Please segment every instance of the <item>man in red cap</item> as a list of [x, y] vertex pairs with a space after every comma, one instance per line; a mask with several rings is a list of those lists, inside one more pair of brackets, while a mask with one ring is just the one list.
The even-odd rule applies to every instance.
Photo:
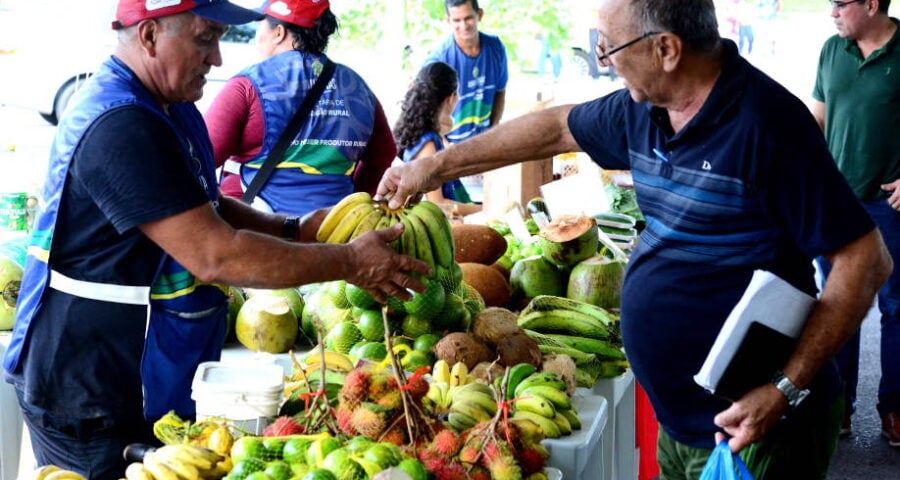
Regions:
[[345, 279], [368, 290], [381, 302], [389, 295], [409, 300], [408, 290], [425, 289], [410, 273], [428, 273], [427, 264], [393, 252], [386, 243], [398, 239], [403, 227], [365, 234], [346, 246], [296, 243], [315, 237], [319, 215], [305, 219], [258, 212], [236, 200], [219, 196], [210, 141], [203, 119], [193, 102], [200, 99], [209, 69], [222, 63], [218, 42], [228, 25], [255, 20], [261, 15], [220, 0], [120, 0], [114, 27], [119, 31], [119, 45], [78, 93], [60, 121], [43, 194], [46, 207], [37, 220], [29, 249], [12, 341], [3, 362], [7, 381], [15, 386], [38, 463], [71, 469], [93, 480], [112, 480], [124, 477], [123, 448], [133, 442], [154, 443], [150, 423], [171, 409], [188, 418], [195, 413], [189, 387], [198, 363], [219, 358], [224, 337], [227, 303], [223, 285], [282, 289], [306, 283]]
[[[225, 165], [226, 174], [221, 185], [223, 194], [240, 197], [254, 179], [295, 116], [329, 61], [325, 53], [330, 36], [337, 31], [337, 19], [330, 9], [328, 0], [276, 0], [265, 4], [266, 19], [258, 25], [256, 42], [263, 61], [247, 68], [227, 83], [205, 114], [217, 163]], [[336, 64], [332, 77], [301, 128], [288, 133], [292, 140], [254, 202], [259, 208], [286, 214], [301, 215], [334, 204], [341, 198], [355, 191], [373, 192], [378, 181], [397, 154], [394, 138], [379, 100], [361, 77], [347, 66]]]

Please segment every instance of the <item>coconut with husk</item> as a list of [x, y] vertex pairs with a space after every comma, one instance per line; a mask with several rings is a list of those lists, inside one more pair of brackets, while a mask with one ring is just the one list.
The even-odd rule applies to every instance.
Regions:
[[569, 268], [580, 262], [597, 254], [599, 245], [598, 228], [594, 218], [583, 215], [563, 215], [556, 218], [549, 224], [540, 229], [539, 242], [544, 257], [552, 263], [560, 267]]
[[621, 307], [621, 295], [626, 265], [624, 261], [611, 259], [603, 255], [597, 255], [579, 263], [572, 269], [569, 278], [566, 296], [569, 298], [592, 304], [607, 309], [617, 309]]

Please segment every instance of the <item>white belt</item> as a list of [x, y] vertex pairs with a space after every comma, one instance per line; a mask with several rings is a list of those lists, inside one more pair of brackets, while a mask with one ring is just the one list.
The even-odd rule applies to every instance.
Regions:
[[120, 285], [92, 282], [73, 279], [62, 274], [57, 271], [51, 270], [49, 286], [54, 289], [71, 295], [94, 300], [125, 304], [140, 305], [149, 305], [150, 287]]
[[240, 170], [242, 165], [242, 163], [229, 159], [224, 162], [223, 166], [223, 170], [228, 173], [235, 174], [240, 174]]

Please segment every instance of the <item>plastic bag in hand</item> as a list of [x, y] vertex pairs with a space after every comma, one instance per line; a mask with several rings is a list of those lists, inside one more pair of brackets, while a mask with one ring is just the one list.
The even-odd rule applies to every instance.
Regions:
[[754, 480], [753, 476], [740, 456], [732, 453], [727, 441], [721, 441], [715, 448], [711, 454], [702, 472], [699, 480]]

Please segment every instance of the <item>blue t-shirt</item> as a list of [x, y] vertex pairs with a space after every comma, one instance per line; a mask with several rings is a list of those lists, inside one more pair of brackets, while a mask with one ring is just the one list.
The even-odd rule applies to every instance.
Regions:
[[[436, 151], [443, 151], [443, 142], [440, 135], [435, 132], [426, 132], [413, 147], [406, 149], [402, 152], [402, 158], [405, 163], [413, 161], [422, 149], [430, 142], [434, 143]], [[447, 199], [463, 203], [471, 203], [471, 199], [463, 184], [458, 178], [442, 185], [442, 195]]]
[[454, 144], [488, 130], [491, 125], [491, 118], [497, 92], [505, 91], [508, 80], [508, 70], [506, 50], [501, 40], [496, 36], [479, 32], [481, 51], [477, 57], [468, 56], [456, 43], [452, 36], [427, 58], [425, 64], [441, 61], [447, 63], [457, 71], [459, 78], [459, 101], [453, 112], [453, 128], [447, 135], [448, 140]]
[[[802, 102], [739, 56], [733, 41], [724, 41], [723, 71], [699, 113], [679, 132], [674, 134], [665, 110], [643, 103], [635, 103], [625, 89], [574, 108], [568, 123], [575, 140], [602, 168], [632, 169], [638, 203], [648, 222], [631, 259], [623, 288], [622, 325], [625, 348], [637, 379], [647, 391], [663, 429], [678, 441], [698, 448], [714, 447], [714, 416], [728, 407], [728, 402], [706, 392], [693, 381], [726, 317], [741, 296], [755, 268], [773, 272], [807, 293], [816, 294], [812, 258], [838, 250], [875, 227], [835, 166], [817, 124]], [[826, 366], [811, 386], [812, 394], [800, 408], [836, 398], [840, 385], [833, 363]]]

